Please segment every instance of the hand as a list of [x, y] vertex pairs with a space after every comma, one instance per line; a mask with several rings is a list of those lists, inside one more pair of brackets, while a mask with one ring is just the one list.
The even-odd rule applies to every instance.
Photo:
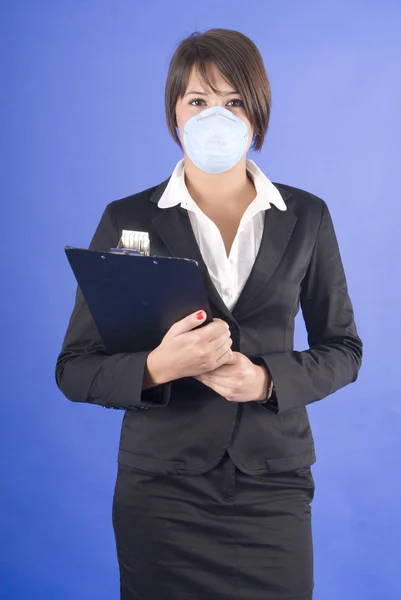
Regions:
[[206, 315], [203, 311], [199, 311], [175, 323], [165, 335], [160, 345], [148, 355], [146, 369], [144, 377], [144, 388], [149, 387], [184, 377], [197, 376], [219, 368], [232, 357], [231, 347], [232, 343], [230, 330], [228, 324], [220, 319], [213, 319], [213, 322], [201, 328], [198, 327], [205, 321]]
[[233, 351], [231, 359], [222, 366], [208, 373], [197, 376], [196, 379], [209, 387], [228, 400], [237, 402], [260, 401], [266, 398], [268, 391], [269, 376], [264, 368], [251, 362], [245, 355]]

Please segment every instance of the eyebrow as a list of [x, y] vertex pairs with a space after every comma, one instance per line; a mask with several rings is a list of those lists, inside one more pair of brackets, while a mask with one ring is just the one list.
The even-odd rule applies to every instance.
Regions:
[[[198, 91], [189, 91], [191, 92], [187, 92], [184, 97], [191, 94], [204, 95], [208, 95], [207, 93]], [[239, 94], [240, 93], [236, 91], [232, 91], [232, 92], [223, 93], [222, 96], [226, 96]]]

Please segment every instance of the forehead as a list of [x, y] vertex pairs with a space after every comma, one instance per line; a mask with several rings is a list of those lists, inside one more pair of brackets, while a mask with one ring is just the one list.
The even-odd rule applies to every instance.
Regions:
[[[233, 88], [229, 82], [225, 79], [217, 67], [213, 64], [209, 63], [206, 67], [207, 76], [211, 84], [215, 87], [219, 89], [223, 89], [230, 92]], [[196, 89], [200, 91], [203, 90], [207, 91], [207, 83], [203, 79], [198, 68], [195, 64], [191, 69], [188, 78], [187, 89]]]

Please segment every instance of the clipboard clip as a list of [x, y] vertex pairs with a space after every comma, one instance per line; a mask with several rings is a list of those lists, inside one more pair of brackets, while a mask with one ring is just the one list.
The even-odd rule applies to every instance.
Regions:
[[146, 256], [150, 256], [150, 244], [149, 233], [147, 232], [123, 230], [120, 240], [116, 248], [111, 248], [109, 252], [119, 254], [129, 254]]

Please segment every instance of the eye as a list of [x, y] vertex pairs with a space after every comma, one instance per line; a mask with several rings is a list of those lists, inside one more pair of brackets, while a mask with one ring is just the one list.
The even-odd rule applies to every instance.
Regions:
[[233, 102], [235, 103], [239, 103], [240, 104], [233, 107], [235, 108], [239, 108], [244, 106], [244, 104], [242, 100], [238, 99], [234, 99], [234, 100], [229, 101], [229, 104]]
[[199, 105], [195, 105], [192, 103], [197, 102], [204, 102], [204, 100], [200, 98], [196, 99], [195, 99], [189, 102], [190, 105], [198, 106]]
[[[229, 105], [233, 103], [238, 103], [233, 106], [230, 106], [234, 108], [239, 108], [244, 107], [244, 104], [242, 100], [238, 99], [233, 99], [228, 102], [227, 105]], [[189, 105], [196, 106], [200, 106], [200, 104], [193, 104], [195, 103], [200, 103], [205, 102], [204, 100], [200, 98], [197, 98], [189, 102]]]

